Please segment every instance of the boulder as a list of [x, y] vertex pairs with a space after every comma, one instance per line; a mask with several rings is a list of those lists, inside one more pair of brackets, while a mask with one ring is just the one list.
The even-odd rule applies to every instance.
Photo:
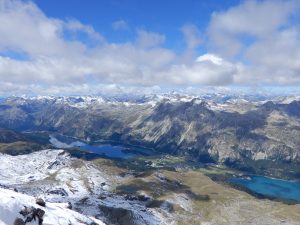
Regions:
[[39, 198], [36, 199], [36, 204], [41, 205], [39, 206], [45, 207], [46, 205], [45, 201], [43, 199]]
[[25, 221], [24, 220], [20, 218], [16, 218], [15, 222], [14, 220], [14, 225], [25, 225]]
[[39, 208], [29, 207], [24, 206], [26, 207], [19, 212], [25, 219], [24, 224], [26, 224], [28, 222], [32, 222], [34, 219], [34, 221], [38, 220], [38, 224], [41, 225], [43, 224], [43, 219], [45, 212], [45, 211]]
[[48, 190], [47, 193], [50, 194], [64, 196], [68, 196], [68, 193], [62, 188], [58, 188], [53, 190]]

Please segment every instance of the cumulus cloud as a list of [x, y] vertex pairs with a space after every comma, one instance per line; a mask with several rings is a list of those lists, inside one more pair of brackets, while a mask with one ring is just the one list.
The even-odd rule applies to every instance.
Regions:
[[[109, 43], [98, 33], [91, 26], [85, 25], [75, 20], [63, 21], [46, 17], [43, 13], [36, 5], [31, 2], [0, 0], [0, 17], [1, 21], [0, 32], [0, 52], [12, 51], [25, 53], [29, 58], [25, 60], [20, 60], [4, 56], [0, 56], [0, 78], [3, 84], [1, 88], [5, 85], [13, 91], [26, 84], [31, 91], [34, 86], [38, 91], [37, 84], [45, 88], [52, 86], [78, 85], [82, 83], [90, 85], [94, 82], [103, 83], [113, 83], [146, 85], [151, 84], [151, 76], [155, 71], [160, 70], [168, 64], [174, 59], [175, 55], [171, 50], [156, 47], [164, 41], [164, 36], [159, 34], [142, 30], [138, 30], [137, 41], [132, 43], [117, 44]], [[88, 35], [88, 37], [101, 43], [95, 47], [91, 48], [85, 43], [81, 41], [76, 36], [78, 32]], [[71, 36], [66, 37], [66, 33]]]
[[[300, 54], [299, 27], [289, 21], [298, 9], [299, 1], [295, 0], [287, 1], [246, 1], [226, 11], [213, 14], [207, 30], [200, 32], [195, 25], [189, 24], [182, 27], [181, 31], [186, 42], [186, 49], [181, 55], [162, 46], [168, 37], [162, 34], [142, 29], [136, 29], [136, 38], [129, 42], [116, 44], [107, 40], [91, 26], [74, 19], [70, 20], [64, 20], [47, 17], [35, 4], [29, 1], [9, 0], [0, 0], [0, 78], [1, 82], [0, 95], [29, 93], [38, 94], [97, 93], [98, 90], [122, 90], [118, 87], [131, 87], [136, 86], [144, 89], [161, 86], [180, 86], [211, 85], [222, 86], [230, 84], [241, 84], [245, 85], [261, 83], [276, 84], [300, 84], [300, 66], [299, 62]], [[125, 21], [120, 20], [113, 23], [113, 30], [125, 30], [128, 26]], [[201, 56], [197, 56], [197, 50], [201, 44], [211, 51]], [[26, 55], [22, 60], [6, 54], [10, 51]], [[86, 36], [84, 40], [79, 37]]]
[[[52, 56], [67, 56], [75, 54], [81, 54], [84, 50], [84, 45], [77, 41], [71, 41], [67, 42], [62, 38], [64, 29], [65, 27], [69, 27], [75, 31], [74, 23], [66, 23], [63, 21], [46, 17], [33, 3], [29, 2], [2, 0], [0, 2], [0, 19], [1, 23], [0, 28], [0, 51], [9, 50], [20, 51], [24, 52], [34, 58], [45, 55]], [[86, 27], [78, 22], [77, 24], [76, 30], [82, 30], [90, 34], [93, 32], [96, 37], [95, 31], [92, 31], [90, 27]]]
[[292, 0], [288, 1], [278, 0], [273, 1], [268, 0], [266, 1], [246, 1], [239, 5], [224, 12], [213, 14], [208, 30], [208, 35], [211, 49], [224, 57], [228, 57], [231, 59], [237, 59], [246, 63], [246, 70], [236, 78], [236, 83], [252, 84], [257, 83], [275, 84], [279, 85], [300, 84], [300, 66], [299, 62], [300, 52], [300, 31], [298, 25], [293, 22], [294, 16], [299, 13], [300, 5], [298, 0]]
[[70, 20], [68, 21], [63, 23], [63, 29], [66, 31], [70, 31], [73, 36], [74, 39], [78, 38], [76, 36], [76, 35], [79, 31], [79, 33], [84, 33], [90, 38], [101, 43], [102, 43], [105, 41], [104, 37], [97, 32], [95, 31], [93, 27], [89, 25], [85, 25], [80, 22], [81, 21], [75, 20]]
[[239, 53], [244, 46], [246, 37], [250, 40], [255, 41], [258, 39], [263, 39], [277, 33], [282, 27], [287, 25], [290, 17], [297, 9], [297, 1], [270, 0], [260, 1], [252, 0], [254, 1], [245, 1], [241, 4], [230, 9], [224, 12], [217, 12], [213, 13], [208, 29], [208, 33], [210, 41], [210, 44], [224, 55], [228, 56], [233, 56]]
[[129, 26], [127, 22], [123, 20], [116, 20], [118, 21], [114, 21], [112, 24], [112, 26], [113, 30], [120, 31], [129, 30]]
[[172, 65], [168, 71], [163, 72], [164, 77], [168, 80], [175, 84], [182, 85], [193, 85], [197, 84], [208, 85], [225, 85], [233, 83], [235, 78], [234, 76], [242, 71], [242, 66], [240, 65], [233, 64], [215, 55], [210, 54], [206, 54], [197, 58], [193, 63], [189, 64], [178, 64]]
[[146, 31], [141, 29], [138, 29], [137, 32], [137, 42], [138, 46], [143, 47], [141, 48], [145, 48], [154, 47], [160, 45], [165, 42], [165, 36], [161, 34], [153, 32]]
[[187, 46], [183, 57], [184, 61], [188, 61], [194, 58], [196, 54], [196, 51], [199, 46], [202, 42], [202, 40], [200, 32], [196, 26], [192, 24], [187, 24], [180, 28], [183, 35]]

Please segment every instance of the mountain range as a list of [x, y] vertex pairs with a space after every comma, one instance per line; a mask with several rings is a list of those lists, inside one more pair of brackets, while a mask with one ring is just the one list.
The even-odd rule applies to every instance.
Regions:
[[0, 103], [0, 131], [1, 142], [27, 142], [33, 145], [47, 146], [47, 138], [42, 139], [33, 135], [40, 132], [57, 133], [76, 138], [83, 141], [91, 143], [99, 141], [107, 141], [150, 148], [160, 153], [164, 153], [187, 156], [193, 160], [206, 163], [220, 163], [234, 168], [267, 174], [278, 175], [289, 172], [296, 177], [300, 176], [296, 169], [299, 165], [300, 157], [300, 101], [298, 97], [275, 99], [260, 101], [250, 101], [243, 98], [231, 98], [224, 96], [221, 102], [214, 97], [200, 97], [173, 94], [159, 96], [159, 95], [120, 99], [121, 98], [90, 97], [86, 96], [68, 97], [13, 97], [5, 99]]

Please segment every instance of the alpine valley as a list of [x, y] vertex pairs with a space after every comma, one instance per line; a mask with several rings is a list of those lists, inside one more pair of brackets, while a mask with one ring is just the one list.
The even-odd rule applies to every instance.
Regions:
[[[275, 97], [252, 95], [206, 94], [195, 96], [171, 93], [158, 95], [79, 96], [61, 97], [46, 96], [30, 97], [8, 97], [0, 100], [0, 194], [0, 224], [16, 224], [17, 219], [22, 220], [43, 211], [43, 224], [111, 224], [115, 225], [168, 224], [234, 225], [245, 224], [250, 225], [281, 224], [300, 225], [300, 96]], [[38, 219], [33, 219], [25, 224], [38, 224]]]

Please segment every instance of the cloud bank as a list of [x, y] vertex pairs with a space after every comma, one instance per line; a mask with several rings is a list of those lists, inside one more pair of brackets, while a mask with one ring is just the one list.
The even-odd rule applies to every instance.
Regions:
[[[162, 34], [143, 29], [137, 29], [135, 39], [130, 42], [116, 44], [109, 41], [99, 33], [90, 25], [84, 24], [77, 20], [65, 20], [47, 17], [33, 2], [14, 0], [0, 0], [0, 78], [1, 82], [0, 95], [17, 94], [64, 94], [76, 92], [90, 94], [106, 87], [116, 87], [113, 85], [147, 87], [167, 86], [182, 87], [204, 85], [222, 86], [231, 85], [300, 85], [300, 36], [299, 25], [294, 19], [299, 13], [299, 0], [285, 1], [281, 0], [257, 1], [244, 1], [239, 5], [222, 12], [215, 12], [211, 17], [207, 30], [201, 31], [193, 24], [185, 25], [180, 29], [186, 42], [186, 50], [180, 54], [163, 46], [169, 37]], [[127, 23], [123, 20], [112, 22], [112, 28], [117, 31], [129, 29]], [[197, 56], [197, 50], [199, 46], [207, 48], [207, 53]]]

